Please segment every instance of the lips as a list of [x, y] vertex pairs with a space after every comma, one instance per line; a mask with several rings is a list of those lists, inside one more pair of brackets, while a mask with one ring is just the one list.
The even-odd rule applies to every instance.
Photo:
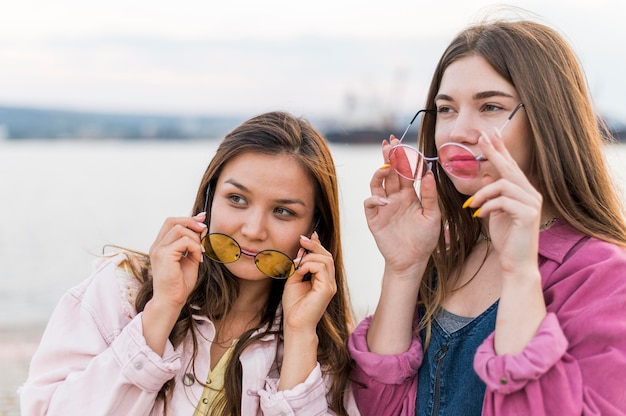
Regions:
[[248, 249], [244, 248], [241, 248], [241, 254], [247, 257], [254, 258], [258, 252], [256, 251], [252, 251]]
[[470, 154], [466, 151], [464, 149], [460, 149], [458, 150], [454, 150], [448, 151], [447, 159], [451, 162], [461, 161], [472, 160], [470, 161], [475, 161], [476, 159], [474, 155]]

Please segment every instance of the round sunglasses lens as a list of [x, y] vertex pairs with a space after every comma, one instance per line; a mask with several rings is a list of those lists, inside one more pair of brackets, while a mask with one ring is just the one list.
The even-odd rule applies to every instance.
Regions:
[[414, 180], [419, 180], [428, 169], [428, 166], [424, 159], [418, 151], [408, 146], [402, 145], [397, 145], [389, 152], [389, 161], [394, 170], [401, 176], [407, 179]]
[[445, 144], [438, 150], [439, 163], [449, 174], [460, 179], [471, 179], [476, 177], [480, 168], [480, 162], [476, 160], [476, 157], [469, 150], [454, 143]]
[[268, 276], [277, 279], [285, 279], [293, 275], [295, 268], [293, 261], [285, 254], [274, 250], [266, 250], [258, 253], [255, 257], [255, 264], [259, 270]]
[[221, 263], [231, 263], [239, 259], [241, 255], [241, 251], [237, 242], [227, 235], [216, 233], [207, 235], [202, 241], [202, 244], [205, 250], [205, 254], [211, 259]]

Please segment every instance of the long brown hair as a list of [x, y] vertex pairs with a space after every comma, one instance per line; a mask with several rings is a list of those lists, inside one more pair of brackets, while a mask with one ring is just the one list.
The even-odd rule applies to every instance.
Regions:
[[[559, 217], [584, 234], [626, 247], [626, 227], [621, 203], [616, 188], [609, 175], [603, 153], [603, 145], [612, 139], [603, 124], [596, 118], [582, 69], [572, 49], [556, 31], [542, 24], [528, 20], [514, 21], [497, 20], [472, 26], [457, 35], [443, 54], [435, 70], [426, 101], [426, 108], [433, 109], [444, 71], [454, 62], [466, 56], [481, 56], [505, 79], [515, 87], [520, 97], [529, 120], [533, 139], [533, 153], [530, 174], [544, 201], [553, 207]], [[458, 192], [450, 180], [438, 167], [434, 169], [443, 221], [441, 237], [424, 276], [420, 290], [420, 303], [426, 311], [420, 322], [420, 329], [426, 328], [429, 337], [433, 316], [459, 277], [458, 271], [478, 240], [481, 225], [468, 211], [460, 208], [467, 196]], [[427, 155], [436, 154], [434, 135], [436, 116], [425, 115], [419, 137], [421, 150]]]
[[[340, 234], [339, 198], [335, 166], [328, 146], [322, 135], [305, 120], [283, 112], [270, 112], [252, 118], [230, 132], [221, 143], [203, 175], [192, 210], [192, 215], [204, 209], [205, 199], [208, 188], [214, 189], [216, 181], [226, 163], [244, 152], [272, 155], [285, 154], [293, 156], [316, 183], [315, 198], [315, 218], [321, 243], [332, 254], [335, 264], [335, 275], [337, 290], [317, 327], [317, 333], [319, 340], [318, 359], [325, 374], [332, 376], [329, 398], [329, 407], [338, 414], [347, 414], [344, 405], [344, 396], [349, 384], [348, 377], [352, 366], [347, 347], [347, 338], [353, 326], [353, 318], [345, 275]], [[239, 292], [238, 280], [221, 264], [210, 261], [201, 262], [197, 283], [168, 338], [177, 347], [189, 333], [192, 337], [194, 346], [194, 360], [197, 353], [197, 343], [192, 314], [204, 314], [212, 320], [218, 320], [228, 314]], [[277, 332], [273, 327], [281, 301], [285, 280], [272, 280], [270, 295], [258, 325], [242, 334], [234, 349], [225, 374], [224, 393], [217, 407], [220, 415], [241, 415], [242, 369], [239, 357], [246, 348], [269, 333], [276, 333], [280, 338], [282, 330], [282, 316]], [[136, 305], [137, 312], [141, 311], [152, 297], [152, 280], [147, 266], [138, 271], [145, 281], [138, 295]], [[165, 399], [167, 390], [171, 390], [172, 379], [159, 394]], [[209, 208], [212, 204], [213, 196], [209, 190]], [[210, 222], [210, 209], [207, 209], [207, 222]]]

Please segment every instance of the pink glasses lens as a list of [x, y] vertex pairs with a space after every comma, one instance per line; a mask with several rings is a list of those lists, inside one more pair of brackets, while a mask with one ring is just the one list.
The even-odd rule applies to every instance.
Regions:
[[417, 150], [405, 145], [397, 145], [389, 152], [389, 161], [392, 168], [401, 176], [410, 180], [419, 180], [428, 170], [428, 164]]
[[446, 143], [439, 148], [438, 155], [440, 165], [451, 175], [460, 179], [471, 179], [476, 177], [480, 168], [480, 162], [476, 158], [476, 157], [470, 150], [455, 143]]

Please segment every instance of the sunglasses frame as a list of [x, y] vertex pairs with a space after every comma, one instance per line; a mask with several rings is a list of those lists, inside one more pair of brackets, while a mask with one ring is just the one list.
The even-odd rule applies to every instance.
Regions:
[[[254, 257], [255, 265], [257, 269], [267, 276], [274, 279], [286, 279], [292, 276], [299, 267], [289, 256], [280, 250], [270, 249], [262, 250], [256, 253]], [[259, 256], [270, 253], [274, 253], [280, 255], [290, 262], [292, 267], [290, 268], [291, 272], [287, 275], [283, 276], [278, 276], [272, 275], [263, 270], [259, 266]], [[208, 239], [208, 243], [214, 253], [215, 251], [211, 242], [211, 236], [222, 236], [232, 241], [238, 249], [239, 252], [233, 261], [222, 261], [209, 256], [205, 251], [204, 255], [209, 259], [222, 264], [230, 264], [235, 262], [240, 259], [243, 253], [239, 244], [233, 237], [223, 233], [209, 233], [202, 240], [202, 245], [206, 247], [204, 241]]]
[[[389, 154], [390, 163], [393, 152], [394, 153], [398, 148], [404, 148], [416, 153], [422, 158], [426, 165], [427, 172], [432, 170], [432, 163], [436, 161], [441, 164], [439, 156], [431, 157], [427, 157], [417, 149], [409, 145], [403, 144], [402, 142], [408, 131], [420, 113], [430, 114], [437, 113], [437, 110], [421, 109], [415, 114], [399, 139], [399, 143], [392, 148]], [[487, 159], [482, 155], [476, 155], [468, 146], [455, 142], [446, 142], [436, 150], [439, 152], [443, 148], [447, 146], [453, 146], [458, 147], [466, 151], [474, 157], [477, 162], [485, 161]], [[515, 115], [525, 104], [519, 102], [498, 130], [500, 134]], [[391, 165], [396, 173], [404, 178], [415, 181], [420, 180], [423, 174], [418, 177], [420, 178], [412, 178], [402, 174], [391, 163]], [[456, 175], [444, 168], [450, 175], [462, 180], [468, 180], [472, 178], [464, 178]]]

